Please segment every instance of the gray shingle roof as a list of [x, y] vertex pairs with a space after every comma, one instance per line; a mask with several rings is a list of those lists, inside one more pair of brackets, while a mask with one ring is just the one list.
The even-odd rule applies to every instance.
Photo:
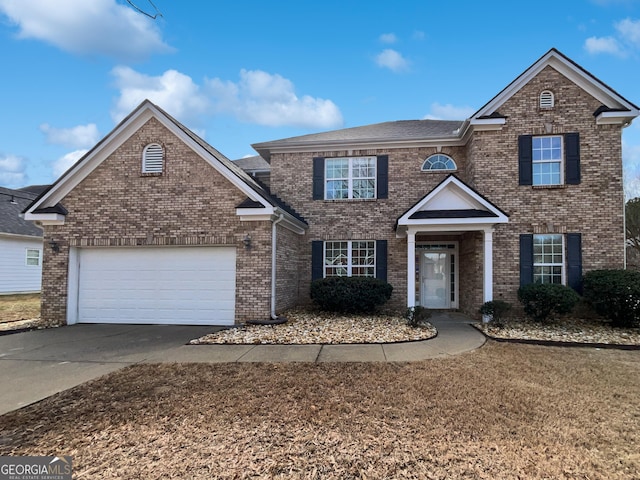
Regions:
[[22, 189], [16, 190], [0, 187], [0, 233], [40, 237], [43, 235], [42, 230], [32, 222], [24, 220], [20, 215], [24, 211], [38, 195]]
[[154, 104], [154, 106], [171, 120], [179, 128], [203, 148], [215, 157], [234, 174], [256, 192], [259, 194], [273, 206], [281, 208], [291, 215], [295, 218], [306, 224], [306, 220], [292, 207], [270, 192], [268, 188], [252, 177], [247, 173], [238, 165], [209, 144], [204, 140], [158, 106]]
[[250, 173], [254, 172], [263, 171], [270, 171], [270, 164], [260, 156], [256, 155], [235, 160], [233, 160], [234, 163], [245, 171]]
[[294, 137], [272, 141], [253, 144], [253, 148], [264, 156], [270, 149], [279, 147], [328, 144], [354, 142], [363, 142], [422, 140], [441, 138], [457, 138], [458, 130], [462, 125], [464, 121], [440, 120], [400, 120], [325, 132]]

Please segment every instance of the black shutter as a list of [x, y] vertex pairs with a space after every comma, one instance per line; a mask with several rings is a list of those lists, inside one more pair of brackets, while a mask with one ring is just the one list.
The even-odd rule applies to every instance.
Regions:
[[568, 133], [564, 135], [565, 147], [565, 184], [579, 184], [581, 180], [580, 169], [580, 150], [579, 133]]
[[312, 241], [312, 280], [322, 279], [324, 276], [323, 266], [324, 250], [324, 241]]
[[320, 200], [324, 199], [324, 158], [320, 157], [313, 157], [313, 200]]
[[567, 266], [568, 270], [567, 275], [568, 286], [572, 288], [577, 292], [581, 294], [582, 292], [582, 262], [581, 239], [581, 233], [570, 233], [566, 235], [567, 245]]
[[387, 240], [376, 240], [376, 278], [380, 280], [387, 281]]
[[519, 171], [519, 185], [532, 185], [533, 181], [532, 168], [532, 135], [522, 135], [518, 137], [518, 149]]
[[377, 199], [388, 199], [388, 155], [382, 155], [377, 157]]
[[520, 284], [521, 286], [533, 283], [533, 234], [520, 234]]

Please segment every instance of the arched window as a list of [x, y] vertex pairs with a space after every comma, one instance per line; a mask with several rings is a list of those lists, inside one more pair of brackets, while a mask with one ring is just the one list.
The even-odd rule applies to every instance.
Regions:
[[155, 143], [151, 143], [144, 148], [142, 158], [142, 173], [163, 173], [163, 166], [164, 154], [163, 147], [159, 144]]
[[436, 154], [427, 158], [424, 162], [421, 168], [422, 171], [429, 171], [452, 170], [456, 170], [457, 167], [453, 159], [446, 155], [440, 154]]
[[554, 93], [548, 90], [544, 90], [546, 91], [541, 92], [539, 99], [539, 107], [542, 108], [553, 108], [554, 106]]

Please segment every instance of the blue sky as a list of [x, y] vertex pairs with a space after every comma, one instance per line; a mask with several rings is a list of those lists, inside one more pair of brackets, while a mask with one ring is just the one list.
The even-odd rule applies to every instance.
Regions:
[[[154, 20], [136, 11], [126, 0], [0, 0], [0, 48], [2, 63], [0, 82], [0, 186], [13, 187], [52, 182], [145, 98], [149, 98], [191, 128], [231, 159], [255, 154], [250, 144], [331, 129], [402, 119], [466, 119], [552, 47], [557, 48], [636, 105], [640, 104], [640, 0], [604, 0], [515, 2], [511, 1], [426, 1], [366, 2], [348, 1], [206, 2], [166, 0], [132, 0], [137, 7], [155, 15], [153, 3], [162, 14]], [[626, 187], [630, 197], [640, 193], [640, 118], [623, 132]]]

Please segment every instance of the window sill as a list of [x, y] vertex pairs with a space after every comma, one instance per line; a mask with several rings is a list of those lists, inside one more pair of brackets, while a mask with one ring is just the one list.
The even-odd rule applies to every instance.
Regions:
[[384, 199], [372, 198], [370, 199], [323, 199], [322, 201], [325, 203], [343, 203], [362, 202], [374, 202], [379, 200], [383, 200]]
[[530, 187], [534, 190], [540, 190], [559, 189], [566, 189], [568, 185], [564, 184], [560, 184], [558, 185], [534, 185]]
[[163, 176], [163, 172], [147, 172], [149, 173], [142, 172], [140, 175], [140, 177], [158, 177]]

